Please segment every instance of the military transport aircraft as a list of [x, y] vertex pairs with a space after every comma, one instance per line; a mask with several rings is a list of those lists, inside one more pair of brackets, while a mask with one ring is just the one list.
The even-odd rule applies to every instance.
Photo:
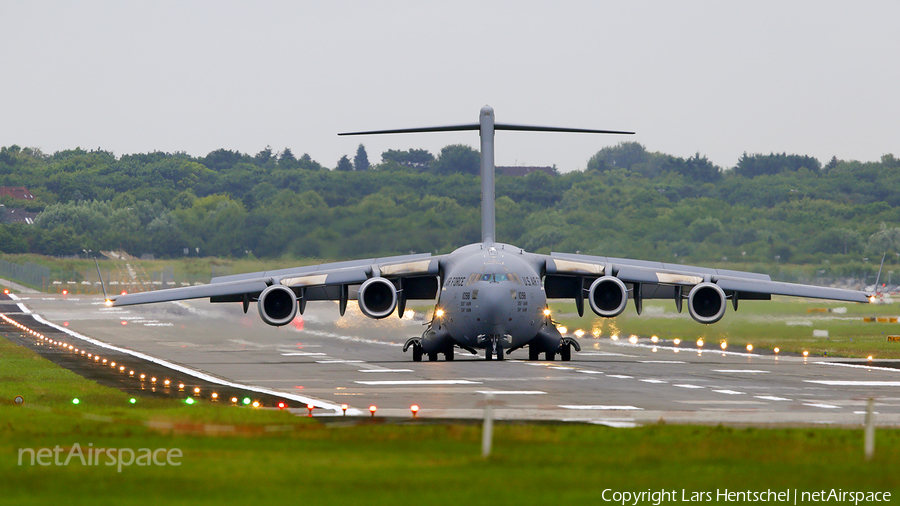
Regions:
[[495, 241], [494, 132], [500, 130], [632, 134], [628, 132], [530, 126], [496, 123], [493, 109], [488, 105], [481, 109], [478, 123], [450, 126], [344, 133], [350, 135], [479, 130], [481, 139], [482, 241], [443, 255], [420, 254], [342, 262], [213, 278], [208, 285], [161, 290], [111, 297], [108, 304], [118, 306], [209, 297], [210, 302], [242, 302], [244, 313], [254, 301], [263, 322], [282, 327], [304, 312], [308, 301], [337, 300], [343, 317], [349, 299], [357, 299], [362, 314], [379, 320], [396, 312], [402, 317], [408, 300], [436, 300], [432, 318], [422, 335], [408, 340], [403, 351], [412, 348], [413, 361], [436, 361], [440, 354], [453, 361], [456, 346], [475, 354], [482, 348], [488, 361], [527, 346], [530, 359], [570, 359], [572, 350], [581, 351], [576, 339], [562, 336], [553, 323], [547, 303], [548, 299], [574, 299], [579, 315], [583, 315], [585, 299], [593, 312], [602, 317], [615, 317], [624, 311], [630, 298], [639, 315], [645, 299], [671, 299], [680, 313], [685, 302], [691, 317], [701, 324], [713, 324], [722, 318], [730, 301], [736, 311], [740, 300], [770, 300], [772, 294], [869, 303], [866, 293], [849, 290], [775, 282], [768, 275], [645, 261], [562, 253], [533, 254], [511, 245]]

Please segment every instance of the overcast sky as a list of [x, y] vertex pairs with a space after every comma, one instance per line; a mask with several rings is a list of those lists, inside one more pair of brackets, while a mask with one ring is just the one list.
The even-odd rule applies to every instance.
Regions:
[[576, 134], [497, 132], [497, 165], [556, 165], [562, 170], [582, 169], [597, 150], [624, 140], [639, 141], [650, 150], [686, 157], [698, 152], [724, 167], [732, 167], [743, 153], [787, 152], [814, 156], [824, 163], [832, 157], [872, 161], [887, 153], [900, 154], [900, 1], [694, 1], [660, 2], [397, 1], [131, 2], [0, 0], [2, 50], [0, 144], [38, 147], [47, 153], [76, 147], [109, 149], [118, 155], [159, 150], [201, 156], [220, 147], [254, 154], [269, 145], [278, 152], [287, 147], [330, 167], [363, 142], [373, 163], [385, 149], [425, 148], [436, 155], [445, 144], [462, 143], [478, 147], [477, 132], [338, 138], [340, 131], [427, 126], [476, 122], [480, 107], [490, 103], [499, 122], [637, 131], [631, 137]]

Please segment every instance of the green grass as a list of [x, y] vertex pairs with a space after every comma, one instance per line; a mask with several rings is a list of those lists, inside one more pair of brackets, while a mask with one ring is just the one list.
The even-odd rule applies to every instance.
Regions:
[[[637, 315], [631, 303], [620, 317], [607, 319], [594, 315], [585, 302], [585, 317], [578, 318], [574, 303], [551, 303], [554, 320], [567, 327], [570, 332], [580, 329], [586, 331], [581, 346], [590, 346], [593, 330], [599, 331], [602, 340], [615, 334], [626, 338], [631, 335], [646, 336], [656, 335], [664, 339], [680, 338], [684, 341], [694, 341], [703, 337], [707, 348], [716, 347], [724, 340], [730, 349], [743, 349], [750, 343], [757, 349], [773, 349], [778, 346], [782, 351], [801, 353], [804, 349], [815, 355], [857, 357], [900, 358], [900, 342], [887, 342], [887, 335], [900, 335], [900, 323], [865, 323], [863, 317], [900, 317], [900, 311], [896, 305], [840, 303], [775, 297], [773, 301], [742, 301], [736, 313], [730, 307], [721, 321], [711, 325], [701, 325], [690, 318], [686, 306], [679, 315], [673, 301], [646, 301], [642, 316]], [[845, 313], [820, 313], [809, 310], [845, 308]], [[828, 337], [813, 337], [813, 330], [828, 330]]]
[[[132, 407], [123, 393], [100, 386], [56, 366], [29, 351], [0, 338], [0, 504], [244, 504], [250, 502], [297, 504], [568, 504], [577, 502], [602, 503], [602, 491], [682, 490], [691, 491], [792, 489], [807, 490], [831, 489], [900, 492], [900, 482], [892, 465], [900, 459], [900, 433], [895, 430], [878, 430], [876, 459], [864, 462], [862, 429], [810, 428], [753, 429], [724, 427], [652, 425], [629, 430], [574, 424], [501, 424], [496, 427], [493, 456], [480, 458], [480, 426], [462, 424], [327, 424], [277, 411], [200, 404], [189, 407], [175, 400], [141, 399]], [[125, 467], [120, 474], [114, 466], [83, 466], [79, 461], [66, 466], [18, 466], [19, 448], [69, 448], [76, 443], [85, 448], [181, 449], [181, 466]], [[141, 424], [148, 420], [295, 426], [290, 432], [219, 436], [157, 432]], [[121, 423], [107, 423], [83, 418], [84, 414], [110, 416]], [[24, 395], [28, 406], [47, 410], [14, 406], [13, 396]], [[76, 407], [69, 402], [75, 395], [83, 401]]]

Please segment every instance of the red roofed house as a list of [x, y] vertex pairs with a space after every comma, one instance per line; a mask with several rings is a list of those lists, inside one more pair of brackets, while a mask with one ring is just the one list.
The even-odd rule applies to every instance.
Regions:
[[0, 197], [5, 196], [9, 196], [16, 199], [29, 200], [35, 199], [34, 197], [27, 188], [23, 187], [12, 187], [0, 186]]

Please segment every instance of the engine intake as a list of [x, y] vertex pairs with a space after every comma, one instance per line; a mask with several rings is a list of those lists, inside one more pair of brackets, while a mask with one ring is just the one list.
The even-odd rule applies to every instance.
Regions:
[[382, 277], [375, 277], [364, 281], [358, 290], [358, 301], [360, 309], [365, 315], [371, 318], [380, 319], [389, 316], [396, 308], [398, 301], [398, 296], [396, 288], [390, 281]]
[[605, 317], [614, 317], [620, 315], [624, 310], [627, 304], [628, 294], [626, 286], [619, 278], [612, 276], [603, 276], [595, 280], [591, 285], [589, 291], [589, 303], [591, 308], [597, 315]]
[[293, 291], [289, 288], [279, 284], [267, 287], [260, 295], [257, 304], [259, 313], [261, 318], [266, 324], [274, 326], [282, 326], [291, 322], [296, 315], [298, 308], [297, 298]]
[[688, 300], [688, 306], [689, 312], [692, 318], [699, 323], [710, 324], [718, 322], [724, 315], [726, 307], [726, 296], [723, 290], [717, 284], [706, 282], [694, 286], [689, 293]]

